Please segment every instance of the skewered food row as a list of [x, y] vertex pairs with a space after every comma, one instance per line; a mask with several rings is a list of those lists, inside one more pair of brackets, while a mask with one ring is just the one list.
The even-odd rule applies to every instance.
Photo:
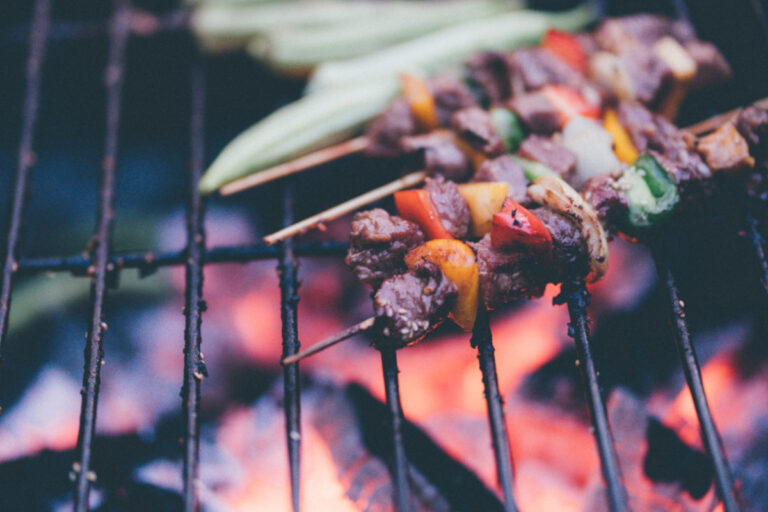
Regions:
[[[710, 134], [697, 138], [679, 131], [663, 117], [636, 103], [620, 102], [616, 119], [630, 148], [616, 148], [618, 152], [630, 149], [638, 155], [630, 165], [622, 164], [620, 171], [589, 177], [580, 195], [566, 180], [539, 161], [525, 169], [515, 163], [520, 157], [505, 155], [484, 162], [481, 167], [504, 165], [519, 176], [509, 181], [475, 181], [459, 185], [440, 176], [428, 179], [423, 189], [397, 192], [394, 200], [400, 215], [394, 217], [381, 208], [358, 213], [353, 220], [347, 261], [361, 280], [373, 286], [376, 323], [386, 343], [401, 346], [416, 342], [448, 316], [464, 329], [471, 329], [478, 307], [494, 308], [518, 298], [540, 296], [546, 284], [587, 275], [590, 280], [598, 280], [608, 265], [607, 237], [617, 229], [633, 237], [647, 235], [677, 210], [696, 207], [716, 190], [718, 180], [765, 183], [768, 165], [768, 110], [751, 106]], [[765, 197], [764, 189], [751, 188], [754, 197]]]

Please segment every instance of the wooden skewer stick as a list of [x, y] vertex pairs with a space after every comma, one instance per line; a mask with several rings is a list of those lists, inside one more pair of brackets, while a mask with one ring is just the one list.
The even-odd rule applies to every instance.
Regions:
[[[694, 135], [701, 135], [719, 128], [722, 124], [736, 116], [744, 107], [740, 107], [730, 111], [714, 116], [684, 128], [684, 130]], [[768, 108], [768, 98], [764, 98], [751, 104], [751, 105], [762, 108]]]
[[425, 180], [428, 175], [426, 171], [418, 171], [406, 175], [396, 180], [324, 211], [278, 231], [263, 238], [264, 242], [268, 245], [272, 245], [280, 241], [315, 227], [319, 224], [330, 221], [390, 195], [397, 191], [417, 185]]
[[334, 335], [326, 339], [281, 360], [282, 365], [287, 366], [295, 363], [305, 358], [328, 348], [340, 342], [350, 338], [359, 333], [372, 328], [375, 322], [375, 317], [370, 317], [349, 328]]
[[342, 142], [333, 146], [327, 147], [273, 167], [239, 179], [221, 187], [220, 191], [221, 195], [226, 196], [287, 176], [297, 173], [363, 150], [367, 147], [369, 140], [367, 136], [362, 136]]

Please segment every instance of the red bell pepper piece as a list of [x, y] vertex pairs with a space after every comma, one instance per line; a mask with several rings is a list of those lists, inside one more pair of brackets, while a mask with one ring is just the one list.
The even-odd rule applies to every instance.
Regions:
[[586, 53], [578, 39], [572, 34], [554, 29], [549, 29], [546, 33], [542, 41], [541, 46], [578, 71], [582, 73], [586, 73], [588, 65], [588, 59]]
[[427, 190], [421, 189], [415, 189], [413, 190], [398, 191], [394, 195], [395, 204], [400, 216], [416, 223], [424, 230], [430, 239], [451, 239], [455, 237], [444, 227]]
[[553, 244], [551, 235], [545, 225], [531, 212], [508, 197], [504, 203], [500, 212], [493, 215], [491, 234], [491, 242], [493, 247], [497, 249], [511, 249], [523, 247], [531, 253], [548, 259], [551, 258]]
[[546, 99], [557, 109], [560, 114], [562, 127], [568, 122], [572, 116], [577, 115], [589, 118], [599, 119], [601, 115], [601, 111], [600, 106], [593, 105], [586, 101], [580, 93], [572, 88], [564, 85], [546, 85], [540, 90]]

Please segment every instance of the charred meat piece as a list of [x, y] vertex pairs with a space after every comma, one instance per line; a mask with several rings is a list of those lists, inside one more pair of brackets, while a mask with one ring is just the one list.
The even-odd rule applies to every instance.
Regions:
[[582, 194], [587, 202], [591, 205], [598, 215], [601, 222], [606, 228], [609, 236], [614, 232], [616, 232], [625, 216], [628, 206], [627, 199], [622, 191], [616, 187], [614, 178], [610, 175], [603, 174], [590, 178], [585, 184], [582, 190]]
[[725, 58], [717, 48], [710, 43], [697, 40], [693, 40], [685, 43], [684, 47], [688, 53], [693, 59], [697, 66], [696, 74], [690, 87], [695, 90], [701, 90], [717, 86], [726, 82], [731, 78], [732, 72], [730, 67]]
[[649, 151], [670, 174], [677, 184], [681, 195], [692, 199], [684, 204], [693, 205], [698, 203], [697, 199], [704, 199], [712, 194], [711, 172], [695, 149], [695, 137], [679, 130], [663, 116], [652, 113], [639, 103], [621, 102], [618, 107], [617, 114], [622, 125], [629, 134], [632, 141], [639, 152]]
[[518, 203], [524, 205], [531, 202], [526, 193], [528, 182], [522, 169], [509, 155], [503, 155], [494, 159], [487, 160], [479, 166], [474, 176], [472, 181], [481, 182], [505, 182], [509, 184], [508, 196]]
[[511, 97], [510, 76], [507, 58], [502, 52], [487, 51], [472, 56], [466, 63], [467, 80], [476, 88], [482, 97], [485, 107], [501, 103]]
[[471, 145], [485, 154], [492, 157], [504, 154], [506, 150], [503, 140], [497, 132], [495, 126], [493, 119], [489, 112], [479, 107], [470, 107], [456, 111], [451, 118], [451, 128], [461, 137]]
[[531, 48], [518, 50], [509, 54], [507, 58], [513, 96], [539, 89], [545, 85], [552, 84], [560, 84], [567, 85], [578, 89], [584, 80], [581, 74], [550, 52], [542, 48]]
[[368, 156], [381, 157], [395, 157], [401, 155], [400, 141], [403, 137], [417, 133], [417, 125], [409, 105], [404, 98], [398, 98], [392, 102], [382, 114], [373, 121], [368, 130], [367, 135], [369, 140], [365, 152]]
[[552, 238], [553, 246], [553, 253], [552, 264], [547, 270], [545, 282], [560, 283], [567, 277], [584, 276], [589, 272], [588, 252], [579, 227], [565, 216], [547, 207], [541, 207], [532, 211], [547, 228]]
[[351, 227], [350, 240], [346, 263], [352, 267], [358, 278], [376, 288], [381, 282], [396, 274], [405, 272], [406, 268], [403, 259], [408, 251], [424, 242], [424, 235], [417, 224], [396, 216], [392, 216], [382, 209], [374, 209], [355, 214]]
[[443, 226], [450, 233], [457, 238], [465, 238], [468, 233], [471, 219], [469, 207], [467, 202], [461, 194], [457, 184], [440, 176], [433, 178], [427, 178], [424, 188], [428, 193]]
[[518, 251], [505, 251], [496, 249], [492, 246], [490, 233], [477, 242], [468, 244], [476, 251], [480, 285], [479, 290], [481, 303], [490, 309], [494, 309], [514, 300], [525, 297], [537, 297], [542, 294], [546, 283], [541, 280], [539, 270], [533, 258]]
[[560, 113], [557, 109], [546, 97], [543, 93], [538, 91], [516, 96], [509, 103], [510, 108], [517, 114], [521, 121], [530, 132], [538, 134], [549, 135], [559, 130], [561, 122], [561, 117]]
[[436, 263], [426, 260], [422, 260], [414, 265], [407, 273], [394, 276], [384, 281], [374, 297], [374, 304], [377, 326], [387, 346], [401, 347], [416, 342], [440, 323], [450, 310], [457, 295], [457, 286], [444, 275]]
[[477, 101], [467, 85], [460, 79], [452, 75], [443, 74], [433, 77], [428, 81], [428, 85], [433, 96], [440, 126], [448, 126], [450, 122], [451, 117], [455, 111], [473, 106], [477, 106]]
[[619, 18], [611, 18], [604, 21], [594, 33], [594, 38], [601, 48], [614, 53], [620, 53], [625, 50], [640, 47], [650, 48], [656, 41], [665, 36], [671, 36], [683, 44], [696, 38], [692, 28], [684, 22], [675, 21], [658, 15], [648, 14], [638, 14]]
[[715, 131], [699, 139], [697, 146], [699, 151], [704, 157], [707, 164], [712, 171], [731, 171], [747, 167], [750, 168], [754, 167], [755, 161], [749, 152], [749, 148], [746, 139], [738, 132], [733, 123], [727, 122]]
[[444, 176], [453, 181], [465, 181], [471, 176], [473, 168], [469, 159], [463, 151], [457, 145], [452, 133], [437, 131], [421, 135], [408, 136], [401, 139], [400, 144], [401, 151], [410, 158], [415, 167], [425, 170], [433, 176], [437, 175]]
[[750, 146], [755, 151], [758, 158], [768, 153], [768, 110], [757, 107], [751, 106], [742, 110], [738, 115], [735, 122], [736, 127], [739, 132], [746, 140]]
[[619, 60], [629, 76], [635, 98], [644, 104], [652, 104], [659, 100], [660, 96], [672, 79], [672, 73], [668, 66], [656, 55], [647, 48], [640, 47], [635, 49], [627, 50], [618, 55]]
[[576, 158], [574, 154], [558, 142], [550, 138], [537, 135], [531, 135], [524, 140], [519, 149], [518, 153], [521, 157], [539, 162], [545, 165], [557, 173], [567, 181], [570, 176], [576, 171]]

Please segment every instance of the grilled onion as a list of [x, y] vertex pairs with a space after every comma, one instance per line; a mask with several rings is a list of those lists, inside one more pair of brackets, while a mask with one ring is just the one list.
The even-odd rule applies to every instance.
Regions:
[[587, 281], [592, 282], [599, 280], [607, 270], [609, 253], [607, 237], [595, 211], [573, 188], [558, 177], [544, 176], [535, 180], [527, 189], [528, 195], [536, 202], [551, 208], [576, 222], [587, 245], [589, 256], [590, 273], [587, 277]]

